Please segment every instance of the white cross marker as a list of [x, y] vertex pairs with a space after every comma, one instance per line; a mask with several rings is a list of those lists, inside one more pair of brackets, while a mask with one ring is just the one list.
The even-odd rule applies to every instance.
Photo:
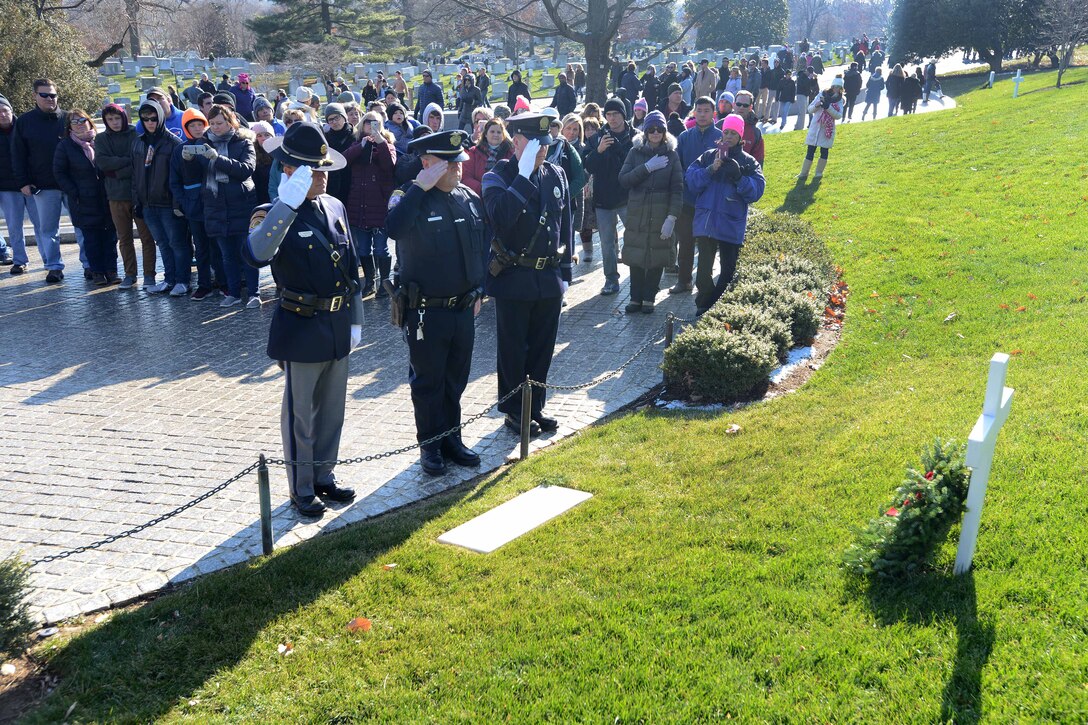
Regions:
[[969, 436], [966, 458], [966, 465], [972, 469], [960, 539], [954, 570], [954, 574], [964, 574], [970, 569], [975, 551], [984, 498], [998, 434], [1009, 413], [1014, 392], [1011, 388], [1004, 387], [1009, 355], [1004, 353], [995, 353], [991, 360], [984, 408]]
[[1014, 86], [1013, 98], [1017, 98], [1019, 93], [1019, 86], [1023, 81], [1022, 72], [1019, 68], [1016, 75], [1013, 80]]

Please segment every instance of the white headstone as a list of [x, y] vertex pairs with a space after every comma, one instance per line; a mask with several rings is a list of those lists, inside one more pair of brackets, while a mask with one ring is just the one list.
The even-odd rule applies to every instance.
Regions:
[[966, 463], [972, 470], [954, 573], [958, 575], [969, 571], [975, 550], [985, 494], [998, 435], [1009, 414], [1014, 391], [1004, 386], [1009, 358], [1008, 354], [996, 353], [991, 359], [987, 388], [983, 410], [969, 436]]
[[489, 553], [590, 498], [592, 494], [558, 486], [538, 486], [438, 537], [439, 542], [463, 547], [481, 553]]

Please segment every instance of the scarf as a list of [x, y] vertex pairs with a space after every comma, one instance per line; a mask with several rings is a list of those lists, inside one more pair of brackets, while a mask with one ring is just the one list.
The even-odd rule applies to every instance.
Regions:
[[835, 127], [835, 120], [827, 110], [825, 108], [821, 116], [820, 120], [825, 138], [830, 140], [833, 136]]
[[[236, 131], [232, 129], [222, 136], [218, 136], [209, 130], [205, 131], [204, 141], [214, 148], [222, 156], [229, 157], [228, 144], [234, 137]], [[206, 187], [213, 197], [217, 197], [219, 184], [228, 182], [229, 178], [225, 172], [216, 169], [213, 163], [208, 163], [205, 181]]]
[[71, 140], [79, 146], [90, 163], [93, 165], [95, 161], [95, 152], [93, 143], [96, 133], [93, 125], [88, 124], [90, 131], [89, 130], [90, 140], [82, 139], [73, 129], [70, 133]]

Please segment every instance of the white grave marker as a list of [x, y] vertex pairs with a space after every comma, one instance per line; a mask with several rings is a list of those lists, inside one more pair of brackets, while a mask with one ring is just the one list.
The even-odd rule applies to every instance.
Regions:
[[592, 494], [560, 486], [538, 486], [438, 537], [439, 542], [463, 547], [479, 553], [489, 553], [590, 498]]
[[1009, 359], [1009, 354], [995, 353], [991, 360], [986, 394], [983, 410], [969, 436], [966, 463], [972, 470], [954, 572], [958, 575], [965, 573], [970, 569], [975, 551], [984, 499], [998, 434], [1008, 416], [1014, 392], [1011, 388], [1004, 387]]
[[1021, 69], [1018, 69], [1016, 75], [1013, 80], [1014, 88], [1013, 94], [1013, 98], [1018, 98], [1019, 92], [1019, 87], [1023, 80], [1022, 73]]

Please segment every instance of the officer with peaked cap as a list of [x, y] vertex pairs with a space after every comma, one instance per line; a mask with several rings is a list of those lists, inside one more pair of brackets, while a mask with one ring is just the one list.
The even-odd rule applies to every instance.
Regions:
[[254, 267], [269, 266], [282, 293], [272, 317], [267, 353], [285, 370], [285, 389], [281, 411], [281, 427], [291, 500], [303, 516], [321, 516], [326, 506], [318, 498], [344, 503], [355, 498], [354, 490], [338, 486], [331, 463], [313, 464], [337, 459], [344, 418], [349, 352], [361, 342], [362, 308], [357, 259], [351, 239], [346, 212], [340, 201], [326, 194], [327, 173], [345, 167], [345, 158], [328, 147], [322, 129], [311, 122], [294, 123], [283, 137], [270, 138], [264, 146], [284, 168], [277, 202], [257, 207], [252, 216], [247, 244], [243, 246], [243, 256]]
[[[513, 139], [515, 158], [498, 162], [482, 179], [483, 199], [493, 237], [485, 291], [496, 300], [498, 390], [500, 399], [529, 377], [536, 382], [545, 383], [553, 355], [563, 297], [571, 279], [571, 246], [573, 237], [570, 192], [563, 169], [544, 160], [554, 140], [549, 133], [551, 118], [543, 113], [525, 113], [509, 119], [506, 125]], [[532, 387], [530, 434], [557, 430], [558, 420], [544, 414], [545, 389]], [[500, 405], [507, 427], [520, 432], [520, 400], [515, 395]]]
[[385, 230], [396, 241], [400, 288], [392, 304], [404, 304], [405, 312], [401, 324], [409, 349], [409, 376], [422, 468], [427, 474], [440, 475], [446, 472], [446, 459], [463, 466], [478, 466], [481, 458], [464, 444], [459, 431], [432, 442], [427, 441], [461, 424], [461, 397], [467, 385], [474, 342], [474, 315], [479, 312], [486, 258], [485, 222], [482, 202], [473, 191], [461, 183], [461, 162], [469, 158], [462, 149], [468, 135], [461, 131], [447, 131], [423, 136], [409, 143], [407, 151], [420, 157], [423, 167], [414, 180], [397, 191], [390, 197]]

